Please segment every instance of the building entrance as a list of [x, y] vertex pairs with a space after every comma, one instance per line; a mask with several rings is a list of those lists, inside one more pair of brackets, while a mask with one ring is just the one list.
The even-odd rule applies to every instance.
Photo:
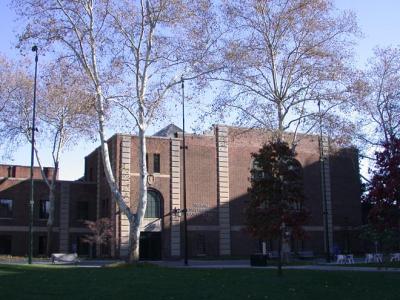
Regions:
[[140, 260], [161, 260], [161, 232], [141, 232], [140, 235], [140, 247], [139, 251], [140, 256]]

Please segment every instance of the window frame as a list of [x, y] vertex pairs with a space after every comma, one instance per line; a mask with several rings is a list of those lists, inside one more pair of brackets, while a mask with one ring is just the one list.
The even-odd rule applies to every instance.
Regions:
[[[41, 220], [47, 220], [49, 216], [50, 211], [50, 201], [47, 199], [40, 199], [39, 201], [38, 218]], [[45, 209], [45, 211], [42, 210], [43, 206], [42, 207], [42, 203], [45, 203], [44, 207]], [[44, 213], [46, 215], [45, 218], [42, 214]]]
[[[162, 217], [161, 208], [162, 202], [162, 198], [161, 194], [157, 191], [153, 189], [149, 189], [147, 192], [147, 202], [146, 209], [144, 217], [146, 219], [159, 219]], [[148, 201], [151, 199], [150, 194], [154, 194], [155, 197], [152, 199], [157, 199], [159, 203], [155, 202], [153, 202], [157, 205], [150, 206], [148, 205], [152, 205], [152, 201]]]
[[[13, 210], [14, 204], [13, 206], [14, 202], [13, 199], [5, 198], [1, 198], [3, 199], [0, 199], [0, 207], [2, 207], [3, 206], [2, 201], [10, 201], [11, 205], [9, 204], [7, 204], [3, 205], [9, 207], [8, 208], [9, 213], [10, 211], [10, 214], [8, 214], [8, 213], [3, 216], [1, 213], [0, 214], [0, 219], [12, 219], [14, 214]], [[0, 212], [3, 211], [0, 208]]]
[[[90, 220], [90, 216], [89, 201], [86, 200], [76, 201], [76, 220], [81, 221], [83, 221]], [[80, 206], [83, 202], [84, 203], [86, 207], [85, 206], [86, 212], [84, 215], [84, 217], [83, 218], [80, 212], [82, 211], [82, 210]]]
[[153, 153], [153, 172], [158, 174], [161, 173], [161, 157], [160, 153]]

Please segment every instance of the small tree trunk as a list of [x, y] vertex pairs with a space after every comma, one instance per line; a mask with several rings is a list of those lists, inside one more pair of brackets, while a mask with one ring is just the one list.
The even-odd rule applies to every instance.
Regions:
[[282, 276], [282, 234], [279, 235], [278, 244], [278, 276]]
[[47, 222], [47, 231], [46, 250], [46, 254], [49, 258], [51, 254], [52, 235], [52, 231], [54, 222], [55, 200], [55, 186], [53, 182], [49, 190], [49, 214]]
[[92, 259], [93, 259], [93, 243], [89, 243], [89, 258]]

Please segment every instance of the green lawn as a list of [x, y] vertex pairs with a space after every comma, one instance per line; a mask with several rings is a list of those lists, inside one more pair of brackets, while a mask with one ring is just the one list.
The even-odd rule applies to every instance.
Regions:
[[284, 270], [284, 277], [276, 277], [276, 270], [248, 269], [170, 269], [150, 266], [138, 267], [92, 268], [81, 268], [57, 266], [14, 266], [0, 265], [0, 299], [70, 299], [74, 300], [83, 299], [144, 299], [148, 300], [163, 299], [186, 299], [190, 300], [201, 299], [329, 299], [339, 300], [348, 299], [356, 300], [379, 299], [400, 299], [400, 273], [339, 272], [331, 272], [292, 270]]

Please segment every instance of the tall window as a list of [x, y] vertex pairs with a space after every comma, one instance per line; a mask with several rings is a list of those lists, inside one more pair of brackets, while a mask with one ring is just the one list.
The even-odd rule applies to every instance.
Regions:
[[264, 178], [265, 177], [265, 173], [262, 168], [255, 159], [252, 159], [251, 161], [251, 165], [250, 167], [251, 171], [251, 175], [254, 180], [260, 180]]
[[12, 240], [11, 236], [7, 235], [0, 235], [0, 254], [5, 254], [9, 255], [11, 254], [12, 244]]
[[38, 253], [39, 255], [43, 255], [46, 254], [47, 242], [47, 237], [45, 236], [39, 236], [38, 241]]
[[39, 205], [39, 218], [42, 219], [47, 219], [49, 216], [50, 203], [49, 200], [40, 200]]
[[110, 203], [108, 198], [106, 198], [102, 200], [102, 206], [101, 213], [102, 217], [109, 217], [110, 213]]
[[147, 205], [145, 214], [145, 218], [160, 218], [161, 216], [161, 208], [160, 210], [161, 202], [161, 197], [159, 193], [153, 190], [149, 190], [147, 194], [148, 198], [147, 199]]
[[89, 205], [88, 201], [78, 201], [76, 204], [76, 212], [77, 220], [89, 220]]
[[160, 154], [155, 153], [154, 155], [153, 153], [153, 169], [154, 173], [160, 173]]
[[10, 199], [0, 199], [0, 218], [12, 218], [13, 212], [12, 213], [13, 207], [13, 201]]

